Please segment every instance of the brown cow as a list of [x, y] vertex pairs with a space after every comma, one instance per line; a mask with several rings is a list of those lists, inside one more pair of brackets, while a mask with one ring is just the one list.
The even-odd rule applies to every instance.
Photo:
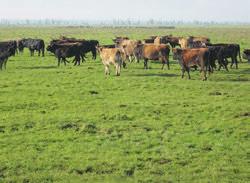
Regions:
[[139, 45], [138, 45], [135, 51], [135, 55], [136, 55], [138, 59], [144, 59], [144, 69], [148, 69], [148, 60], [157, 60], [161, 61], [163, 65], [162, 64], [162, 68], [163, 70], [165, 65], [167, 62], [168, 69], [170, 69], [169, 62], [169, 57], [170, 49], [168, 45], [162, 44], [154, 45], [156, 44], [141, 44]]
[[191, 79], [190, 74], [190, 67], [193, 66], [199, 66], [202, 74], [202, 78], [203, 80], [207, 80], [206, 72], [210, 65], [209, 64], [209, 49], [207, 48], [189, 49], [179, 49], [174, 48], [173, 51], [173, 57], [178, 60], [180, 65], [182, 69], [182, 79], [184, 76], [184, 74], [187, 70], [188, 74], [188, 78]]
[[99, 51], [102, 62], [105, 67], [105, 75], [110, 74], [109, 67], [110, 65], [114, 65], [116, 69], [116, 75], [119, 76], [120, 76], [121, 68], [123, 61], [123, 55], [122, 51], [118, 48], [109, 48], [97, 47], [98, 51]]

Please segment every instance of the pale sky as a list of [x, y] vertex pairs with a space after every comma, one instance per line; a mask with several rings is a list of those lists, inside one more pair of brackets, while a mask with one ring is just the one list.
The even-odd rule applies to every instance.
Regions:
[[111, 20], [116, 19], [147, 20], [151, 19], [160, 20], [176, 20], [191, 21], [195, 20], [202, 21], [231, 21], [250, 22], [250, 0], [0, 0], [0, 19], [63, 19], [92, 20]]

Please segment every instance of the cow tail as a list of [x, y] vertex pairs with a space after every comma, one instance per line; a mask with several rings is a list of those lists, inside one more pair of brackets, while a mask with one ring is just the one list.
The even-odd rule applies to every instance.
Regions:
[[119, 65], [120, 66], [121, 66], [123, 62], [124, 62], [122, 58], [121, 51], [117, 51], [116, 55], [116, 59]]

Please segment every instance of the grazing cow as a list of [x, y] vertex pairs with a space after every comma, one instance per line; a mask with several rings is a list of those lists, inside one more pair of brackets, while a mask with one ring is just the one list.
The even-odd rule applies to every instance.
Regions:
[[54, 53], [58, 60], [58, 68], [60, 65], [61, 60], [63, 61], [65, 66], [66, 66], [66, 62], [69, 62], [65, 59], [68, 58], [75, 57], [75, 66], [78, 62], [78, 66], [80, 64], [81, 46], [81, 44], [79, 43], [71, 43], [59, 44], [53, 43], [47, 47], [47, 51]]
[[157, 60], [162, 62], [162, 68], [163, 70], [165, 65], [167, 62], [168, 69], [170, 69], [169, 62], [169, 57], [170, 49], [168, 45], [162, 44], [154, 45], [156, 44], [139, 44], [135, 50], [135, 55], [136, 55], [138, 60], [141, 59], [145, 60], [144, 61], [144, 69], [148, 69], [148, 60]]
[[243, 52], [243, 58], [247, 60], [248, 60], [249, 64], [250, 62], [250, 49], [245, 49]]
[[184, 74], [187, 70], [188, 76], [188, 78], [191, 79], [190, 72], [190, 67], [193, 66], [199, 66], [202, 73], [202, 78], [203, 80], [207, 80], [206, 72], [210, 65], [209, 62], [209, 50], [208, 48], [190, 49], [184, 49], [174, 48], [173, 51], [173, 57], [178, 60], [182, 70], [182, 78], [184, 78]]
[[99, 47], [97, 48], [100, 54], [101, 59], [103, 64], [105, 68], [105, 75], [110, 74], [109, 66], [112, 65], [114, 65], [116, 69], [116, 75], [119, 76], [120, 76], [121, 68], [123, 61], [123, 54], [119, 48], [107, 48]]
[[22, 53], [24, 49], [24, 48], [28, 48], [30, 51], [30, 55], [33, 56], [34, 56], [34, 52], [37, 51], [38, 51], [38, 55], [39, 57], [42, 51], [42, 55], [44, 58], [45, 45], [44, 40], [40, 39], [35, 39], [27, 38], [29, 39], [24, 39], [18, 40], [18, 43], [17, 43], [19, 51], [20, 52]]

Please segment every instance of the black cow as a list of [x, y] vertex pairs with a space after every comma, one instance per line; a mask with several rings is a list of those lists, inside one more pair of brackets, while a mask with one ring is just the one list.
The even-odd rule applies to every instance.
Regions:
[[240, 44], [208, 44], [208, 46], [217, 46], [221, 47], [221, 48], [218, 53], [218, 61], [220, 65], [219, 67], [219, 71], [222, 66], [223, 66], [223, 63], [228, 62], [227, 58], [231, 58], [232, 62], [231, 63], [231, 69], [235, 63], [236, 67], [237, 70], [238, 68], [238, 61], [237, 59], [238, 55], [241, 62]]
[[9, 48], [5, 50], [0, 52], [0, 68], [2, 71], [3, 67], [3, 65], [6, 70], [6, 65], [9, 57], [13, 56], [15, 55], [15, 51], [13, 48]]
[[81, 45], [81, 55], [82, 61], [85, 61], [85, 54], [89, 53], [87, 52], [92, 52], [92, 57], [95, 61], [96, 59], [97, 54], [96, 50], [96, 46], [97, 47], [99, 46], [99, 42], [96, 40], [87, 40], [81, 39], [69, 38], [63, 37], [62, 39], [56, 40], [52, 40], [50, 44], [55, 43], [59, 44], [72, 43], [80, 43]]
[[8, 50], [9, 48], [12, 53], [14, 52], [13, 56], [15, 56], [15, 55], [17, 52], [17, 42], [12, 40], [10, 41], [0, 42], [0, 52], [3, 52]]
[[219, 53], [221, 53], [221, 51], [219, 51], [223, 48], [220, 46], [208, 46], [209, 52], [209, 60], [211, 68], [212, 71], [217, 68], [216, 65], [216, 60], [218, 60], [219, 66], [223, 66], [228, 72], [228, 66], [227, 68], [228, 63], [226, 59], [219, 59], [220, 57]]
[[58, 66], [60, 66], [61, 59], [63, 61], [65, 66], [66, 66], [66, 62], [69, 62], [65, 59], [68, 58], [75, 57], [74, 62], [75, 60], [75, 66], [78, 62], [78, 66], [80, 63], [81, 47], [81, 43], [69, 43], [61, 44], [53, 43], [47, 47], [47, 51], [54, 53], [58, 60]]
[[22, 53], [24, 49], [24, 48], [28, 48], [30, 51], [31, 56], [34, 56], [34, 52], [37, 51], [38, 51], [38, 55], [39, 57], [42, 51], [42, 55], [44, 58], [45, 45], [44, 40], [40, 39], [35, 39], [27, 38], [29, 39], [24, 39], [18, 40], [18, 43], [17, 43], [19, 51], [20, 52]]

